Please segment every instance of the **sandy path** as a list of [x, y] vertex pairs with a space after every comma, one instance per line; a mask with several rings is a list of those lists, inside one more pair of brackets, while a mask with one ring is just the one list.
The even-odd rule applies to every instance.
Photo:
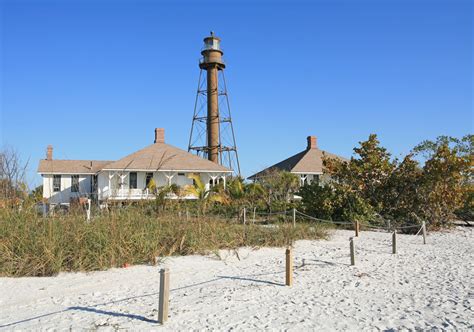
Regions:
[[91, 273], [69, 273], [47, 278], [0, 278], [0, 330], [94, 329], [105, 330], [123, 329], [218, 330], [374, 330], [409, 329], [474, 330], [474, 229], [459, 228], [453, 231], [429, 234], [427, 245], [423, 245], [421, 237], [398, 235], [398, 254], [391, 255], [391, 235], [386, 233], [363, 232], [357, 242], [357, 266], [350, 267], [348, 239], [354, 233], [350, 231], [336, 231], [329, 241], [298, 241], [295, 247], [294, 287], [284, 287], [284, 248], [266, 248], [255, 251], [244, 249], [239, 250], [240, 261], [230, 253], [222, 252], [221, 259], [214, 257], [192, 256], [167, 259], [163, 264], [171, 270], [170, 319], [164, 327], [156, 324], [160, 267], [142, 266]]

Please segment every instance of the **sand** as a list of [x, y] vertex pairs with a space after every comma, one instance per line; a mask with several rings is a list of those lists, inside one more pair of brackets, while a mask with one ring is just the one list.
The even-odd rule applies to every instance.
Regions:
[[[135, 330], [320, 330], [474, 330], [474, 228], [459, 228], [447, 232], [429, 233], [427, 245], [423, 245], [422, 238], [411, 235], [398, 235], [398, 254], [391, 254], [391, 233], [363, 232], [356, 240], [356, 266], [350, 266], [349, 241], [352, 231], [335, 231], [329, 240], [296, 242], [294, 250], [294, 286], [284, 287], [285, 248], [238, 249], [238, 259], [234, 252], [222, 251], [217, 255], [167, 258], [160, 266], [141, 266], [90, 273], [64, 273], [55, 277], [35, 278], [0, 278], [0, 330], [114, 330], [118, 329]], [[159, 280], [159, 271], [164, 265], [170, 269], [170, 309], [168, 322], [163, 326], [157, 324]]]

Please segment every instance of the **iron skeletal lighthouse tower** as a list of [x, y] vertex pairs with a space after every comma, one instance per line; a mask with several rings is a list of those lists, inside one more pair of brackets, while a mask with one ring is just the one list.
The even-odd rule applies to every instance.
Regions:
[[222, 58], [223, 52], [220, 46], [220, 40], [212, 31], [210, 36], [204, 38], [204, 45], [201, 51], [202, 57], [199, 62], [199, 66], [200, 70], [197, 93], [195, 102], [193, 119], [191, 129], [188, 150], [211, 161], [227, 167], [233, 170], [236, 175], [240, 176], [240, 168], [228, 97], [226, 83], [224, 74], [225, 64]]

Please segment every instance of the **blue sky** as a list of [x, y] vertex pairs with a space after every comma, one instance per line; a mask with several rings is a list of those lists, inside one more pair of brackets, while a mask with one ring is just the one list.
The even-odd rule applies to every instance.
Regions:
[[469, 0], [277, 1], [164, 2], [160, 1], [18, 1], [0, 0], [1, 46], [1, 142], [15, 147], [25, 160], [30, 159], [28, 178], [31, 184], [38, 184], [40, 179], [35, 173], [39, 158], [44, 158], [46, 145], [53, 144], [55, 158], [74, 159], [117, 159], [152, 143], [154, 127], [165, 127], [167, 143], [186, 149], [188, 141], [199, 71], [198, 64], [202, 39], [213, 29], [221, 38], [227, 64], [226, 76], [243, 174], [248, 175], [305, 149], [307, 135], [317, 135], [320, 148], [348, 157], [357, 142], [366, 139], [370, 133], [378, 133], [382, 143], [396, 156], [406, 153], [420, 141], [442, 135], [461, 136], [473, 132], [473, 4]]

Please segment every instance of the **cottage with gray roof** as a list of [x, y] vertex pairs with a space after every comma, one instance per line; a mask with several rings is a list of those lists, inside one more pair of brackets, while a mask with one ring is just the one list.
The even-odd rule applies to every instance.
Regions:
[[323, 157], [334, 158], [343, 160], [347, 160], [347, 159], [322, 150], [318, 148], [316, 136], [307, 136], [307, 148], [300, 152], [257, 173], [249, 177], [248, 179], [256, 181], [260, 178], [264, 177], [270, 170], [277, 170], [286, 171], [298, 175], [300, 178], [300, 185], [310, 184], [315, 181], [320, 181], [323, 174]]

